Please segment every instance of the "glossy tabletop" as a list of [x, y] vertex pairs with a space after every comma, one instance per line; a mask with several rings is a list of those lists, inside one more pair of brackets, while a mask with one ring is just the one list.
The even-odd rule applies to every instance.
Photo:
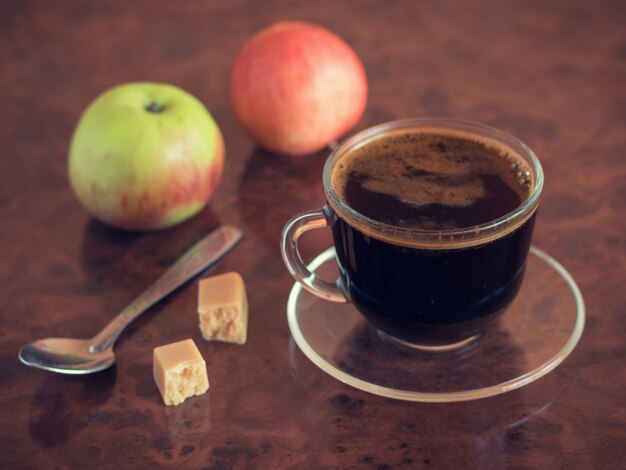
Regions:
[[[626, 194], [626, 10], [620, 1], [350, 1], [84, 1], [43, 2], [5, 0], [0, 5], [0, 468], [204, 468], [208, 469], [287, 468], [494, 468], [623, 468], [626, 461]], [[369, 104], [356, 130], [397, 118], [441, 116], [478, 121], [512, 133], [530, 146], [543, 161], [546, 183], [533, 243], [560, 261], [578, 282], [587, 306], [587, 325], [578, 347], [554, 372], [522, 388], [496, 397], [450, 404], [411, 403], [379, 397], [351, 388], [318, 369], [296, 346], [287, 324], [286, 303], [293, 281], [283, 265], [278, 246], [282, 226], [292, 215], [324, 204], [321, 173], [328, 150], [300, 158], [278, 156], [257, 148], [236, 122], [229, 103], [229, 77], [236, 53], [251, 34], [282, 18], [318, 22], [344, 37], [362, 58], [369, 81]], [[129, 233], [107, 227], [89, 217], [70, 190], [66, 175], [68, 143], [78, 118], [91, 99], [112, 85], [137, 79], [173, 83], [196, 95], [212, 112], [226, 140], [224, 177], [208, 206], [198, 216], [172, 229], [149, 233]], [[48, 336], [87, 337], [93, 335], [196, 241], [221, 224], [233, 224], [245, 231], [245, 239], [213, 272], [239, 271], [246, 282], [250, 307], [249, 337], [245, 346], [203, 342], [197, 326], [197, 279], [161, 302], [131, 325], [116, 345], [117, 366], [92, 376], [64, 376], [26, 367], [16, 358], [21, 345]], [[152, 378], [152, 348], [191, 336], [206, 359], [211, 389], [177, 407], [165, 407]], [[331, 245], [329, 232], [303, 237], [303, 254], [308, 260]]]

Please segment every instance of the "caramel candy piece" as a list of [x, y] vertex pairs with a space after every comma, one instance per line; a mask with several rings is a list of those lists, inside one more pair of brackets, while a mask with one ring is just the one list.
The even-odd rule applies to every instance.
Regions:
[[205, 340], [216, 340], [244, 345], [247, 339], [248, 305], [244, 282], [241, 276], [236, 271], [225, 274], [203, 279], [199, 283], [199, 297], [198, 304], [199, 326]]
[[154, 348], [153, 356], [154, 362], [153, 369], [155, 381], [166, 405], [178, 405], [191, 396], [204, 394], [209, 387], [205, 361], [191, 338], [181, 341]]

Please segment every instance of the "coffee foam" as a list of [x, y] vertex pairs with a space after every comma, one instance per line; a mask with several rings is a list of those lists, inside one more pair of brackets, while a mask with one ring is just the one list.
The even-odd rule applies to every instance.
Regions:
[[398, 198], [405, 203], [415, 206], [430, 204], [439, 204], [457, 207], [467, 207], [485, 195], [485, 190], [477, 175], [483, 173], [496, 174], [506, 181], [525, 200], [530, 193], [530, 179], [527, 184], [524, 179], [531, 174], [525, 162], [519, 157], [515, 159], [511, 154], [495, 147], [490, 143], [448, 133], [406, 132], [381, 138], [354, 151], [333, 173], [333, 188], [342, 199], [346, 181], [352, 172], [363, 176], [362, 184], [366, 189]]
[[[420, 128], [400, 130], [371, 140], [352, 150], [337, 163], [332, 173], [331, 179], [333, 190], [341, 199], [345, 200], [344, 190], [347, 180], [352, 173], [362, 175], [361, 184], [368, 190], [395, 197], [407, 204], [414, 206], [438, 204], [454, 207], [468, 207], [485, 196], [485, 189], [477, 175], [483, 173], [498, 175], [514, 190], [518, 193], [522, 201], [528, 199], [534, 187], [534, 180], [528, 163], [512, 149], [494, 140], [463, 131], [435, 128]], [[361, 223], [351, 223], [366, 232], [370, 231]]]

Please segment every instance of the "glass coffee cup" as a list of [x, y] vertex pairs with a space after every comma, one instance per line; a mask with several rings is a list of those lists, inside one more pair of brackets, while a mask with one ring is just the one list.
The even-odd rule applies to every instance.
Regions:
[[[341, 144], [330, 155], [322, 172], [327, 204], [323, 208], [299, 214], [287, 223], [282, 233], [281, 252], [288, 270], [305, 289], [322, 298], [336, 302], [350, 302], [388, 340], [406, 347], [430, 351], [458, 349], [478, 339], [492, 322], [504, 313], [517, 294], [522, 282], [543, 180], [542, 168], [535, 154], [518, 139], [493, 128], [471, 122], [432, 118], [395, 121], [379, 125], [358, 133]], [[297, 250], [298, 239], [305, 231], [330, 226], [340, 275], [334, 283], [324, 280], [308, 269]]]

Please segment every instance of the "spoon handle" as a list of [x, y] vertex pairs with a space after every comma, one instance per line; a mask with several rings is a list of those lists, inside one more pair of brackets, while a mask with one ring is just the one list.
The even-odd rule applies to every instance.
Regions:
[[91, 340], [90, 352], [98, 353], [112, 346], [126, 326], [157, 302], [175, 290], [190, 279], [220, 260], [224, 256], [240, 241], [243, 235], [239, 229], [227, 225], [221, 227], [203, 238], [182, 255], [161, 277], [115, 317], [106, 327]]

